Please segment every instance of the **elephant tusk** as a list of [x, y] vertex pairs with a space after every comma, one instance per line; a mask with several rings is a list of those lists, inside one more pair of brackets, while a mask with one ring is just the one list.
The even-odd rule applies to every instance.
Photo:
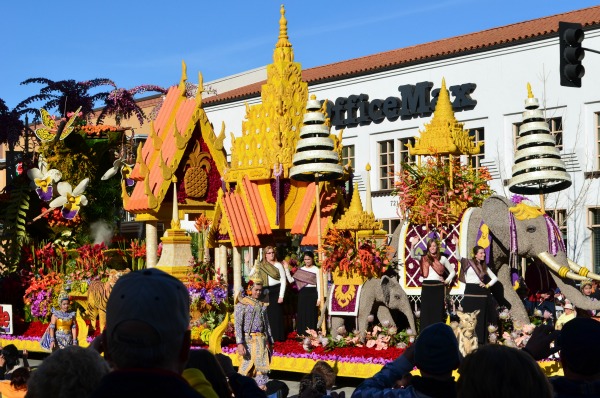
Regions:
[[555, 272], [562, 278], [567, 278], [580, 281], [589, 280], [589, 278], [577, 274], [573, 272], [567, 267], [559, 264], [552, 255], [545, 251], [538, 254], [538, 258], [551, 269]]
[[600, 280], [600, 275], [597, 274], [590, 271], [589, 270], [588, 268], [581, 266], [569, 259], [567, 259], [570, 268], [579, 275], [589, 278], [597, 280]]

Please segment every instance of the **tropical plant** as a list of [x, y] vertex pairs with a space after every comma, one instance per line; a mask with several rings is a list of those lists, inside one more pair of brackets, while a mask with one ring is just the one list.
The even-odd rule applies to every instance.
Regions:
[[74, 112], [80, 107], [83, 114], [84, 119], [87, 119], [93, 112], [95, 102], [106, 100], [110, 92], [100, 92], [92, 95], [89, 91], [94, 88], [106, 85], [110, 85], [115, 87], [115, 85], [110, 79], [100, 78], [79, 82], [71, 79], [55, 81], [45, 78], [31, 78], [21, 82], [21, 85], [36, 84], [45, 84], [38, 94], [31, 96], [27, 98], [17, 105], [16, 109], [22, 110], [22, 112], [31, 113], [37, 116], [39, 111], [38, 108], [28, 108], [32, 103], [43, 101], [42, 107], [48, 110], [56, 110], [64, 117], [67, 113]]
[[10, 111], [4, 100], [0, 99], [0, 144], [8, 144], [10, 148], [15, 145], [19, 140], [20, 135], [24, 128], [24, 124], [20, 119], [22, 112], [15, 108]]
[[105, 100], [105, 105], [98, 117], [97, 124], [101, 124], [106, 116], [115, 116], [116, 125], [119, 126], [123, 119], [128, 119], [135, 115], [138, 119], [139, 123], [143, 124], [145, 118], [145, 114], [134, 98], [135, 95], [150, 91], [159, 92], [166, 95], [167, 90], [155, 85], [140, 85], [128, 90], [121, 88], [116, 88], [109, 93]]
[[[2, 204], [4, 208], [3, 214], [0, 218], [0, 223], [2, 226], [0, 238], [0, 244], [4, 250], [0, 250], [0, 275], [4, 275], [16, 271], [22, 254], [22, 248], [29, 240], [29, 236], [26, 230], [30, 205], [30, 189], [27, 183], [14, 183], [7, 195], [7, 200]], [[19, 179], [24, 179], [21, 175]]]

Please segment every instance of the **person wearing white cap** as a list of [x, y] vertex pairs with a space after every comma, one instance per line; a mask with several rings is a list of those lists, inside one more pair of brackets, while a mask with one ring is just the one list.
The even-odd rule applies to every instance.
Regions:
[[188, 359], [191, 340], [189, 327], [190, 315], [189, 307], [190, 301], [188, 290], [182, 282], [168, 274], [155, 268], [125, 274], [117, 281], [108, 299], [106, 310], [106, 328], [103, 334], [103, 346], [106, 358], [115, 370], [103, 378], [97, 390], [92, 394], [92, 398], [109, 397], [114, 398], [140, 396], [147, 398], [171, 396], [195, 398], [203, 396], [191, 387], [181, 376]]
[[576, 317], [576, 314], [573, 305], [569, 302], [568, 302], [563, 306], [564, 310], [564, 313], [559, 316], [556, 322], [555, 327], [556, 330], [561, 330], [566, 323], [570, 321]]

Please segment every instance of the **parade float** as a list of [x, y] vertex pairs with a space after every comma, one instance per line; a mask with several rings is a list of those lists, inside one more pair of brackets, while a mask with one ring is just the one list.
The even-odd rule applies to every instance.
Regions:
[[[301, 247], [320, 248], [322, 275], [332, 275], [328, 307], [321, 310], [334, 320], [328, 331], [311, 331], [303, 338], [291, 333], [287, 341], [275, 343], [271, 369], [307, 372], [317, 360], [326, 360], [338, 369], [339, 376], [368, 377], [401, 354], [406, 346], [414, 341], [418, 328], [418, 297], [421, 279], [418, 263], [410, 257], [408, 243], [415, 237], [420, 251], [428, 239], [438, 239], [453, 264], [457, 263], [454, 253], [461, 252], [490, 236], [504, 237], [496, 231], [514, 228], [522, 239], [523, 220], [541, 219], [539, 231], [548, 231], [539, 259], [547, 264], [558, 285], [566, 276], [577, 280], [593, 275], [565, 258], [556, 263], [547, 254], [560, 255], [562, 249], [553, 224], [534, 206], [494, 197], [486, 182], [491, 178], [484, 168], [471, 168], [468, 157], [480, 151], [454, 115], [444, 80], [431, 121], [409, 151], [420, 158], [416, 165], [403, 165], [396, 184], [403, 227], [389, 247], [384, 242], [385, 234], [372, 212], [368, 187], [364, 209], [357, 188], [351, 182], [353, 169], [341, 163], [342, 135], [330, 134], [325, 102], [310, 97], [287, 35], [287, 24], [282, 7], [279, 36], [261, 93], [261, 103], [247, 107], [239, 135], [231, 135], [231, 158], [229, 163], [224, 149], [225, 125], [217, 136], [202, 106], [202, 75], [196, 87], [188, 82], [184, 63], [179, 84], [168, 90], [151, 124], [149, 138], [135, 149], [125, 127], [81, 125], [76, 112], [57, 124], [47, 115], [40, 135], [47, 138], [35, 165], [31, 165], [11, 192], [8, 203], [18, 216], [8, 230], [15, 232], [12, 244], [25, 254], [11, 266], [20, 271], [17, 278], [4, 280], [3, 293], [23, 298], [12, 336], [5, 335], [0, 344], [15, 343], [18, 347], [40, 352], [39, 340], [60, 292], [67, 292], [78, 309], [79, 342], [88, 342], [103, 327], [103, 306], [119, 274], [146, 267], [158, 267], [185, 281], [191, 297], [191, 331], [194, 344], [231, 355], [235, 365], [239, 362], [232, 343], [231, 313], [234, 294], [243, 288], [248, 270], [261, 255], [260, 247], [275, 245], [282, 255]], [[90, 217], [88, 212], [114, 207], [115, 199], [145, 227], [145, 241], [117, 239], [107, 243], [78, 245], [76, 237], [102, 216]], [[527, 255], [509, 241], [494, 249], [495, 241], [487, 240], [509, 301], [514, 299], [512, 284], [513, 255]], [[501, 313], [500, 342], [522, 346], [532, 329], [518, 311]], [[544, 130], [536, 112], [531, 94], [517, 147], [526, 151], [532, 147], [528, 132]], [[527, 172], [561, 169], [556, 161], [544, 166], [549, 156], [542, 156], [534, 166], [516, 166], [512, 188], [531, 188]], [[405, 317], [397, 324], [384, 313], [370, 314], [374, 302], [399, 311]], [[567, 174], [538, 177], [534, 192], [548, 192], [539, 181], [560, 181], [552, 186], [563, 188]], [[24, 237], [34, 229], [47, 229], [48, 240], [26, 243]], [[357, 330], [347, 331], [336, 319], [346, 316], [359, 318]], [[198, 234], [191, 234], [182, 228], [181, 220], [195, 221]], [[483, 215], [487, 211], [506, 220], [498, 227]], [[398, 297], [398, 304], [391, 303], [383, 290], [382, 283]], [[159, 246], [159, 224], [168, 226]], [[458, 297], [462, 288], [457, 282], [451, 291]], [[544, 150], [549, 150], [547, 135], [542, 136]], [[524, 162], [531, 160], [530, 150], [523, 155]], [[386, 275], [398, 270], [399, 280]], [[564, 282], [565, 292], [577, 300]]]

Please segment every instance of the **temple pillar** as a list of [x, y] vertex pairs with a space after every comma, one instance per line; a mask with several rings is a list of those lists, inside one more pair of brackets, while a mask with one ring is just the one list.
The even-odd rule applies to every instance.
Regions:
[[146, 268], [154, 268], [157, 264], [158, 260], [157, 253], [158, 246], [157, 225], [157, 220], [149, 220], [145, 222], [146, 234]]
[[217, 270], [218, 270], [222, 278], [224, 284], [228, 285], [227, 274], [227, 247], [224, 245], [220, 245], [219, 248], [219, 253], [218, 257], [219, 259], [218, 266]]
[[233, 288], [234, 294], [240, 291], [242, 287], [242, 262], [241, 247], [233, 247]]

